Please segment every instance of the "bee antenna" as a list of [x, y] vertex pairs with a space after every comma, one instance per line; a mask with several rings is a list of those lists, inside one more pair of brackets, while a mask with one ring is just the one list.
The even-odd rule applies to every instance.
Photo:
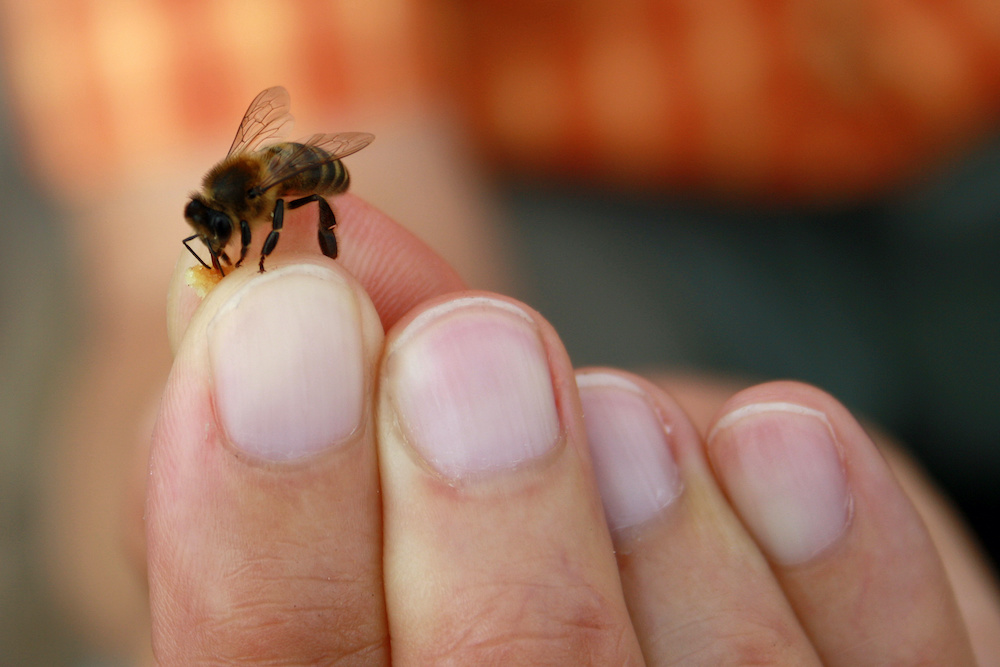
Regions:
[[205, 262], [191, 246], [189, 242], [196, 238], [200, 237], [197, 233], [184, 239], [183, 242], [184, 245], [188, 250], [199, 262], [203, 267], [207, 269], [213, 268]]

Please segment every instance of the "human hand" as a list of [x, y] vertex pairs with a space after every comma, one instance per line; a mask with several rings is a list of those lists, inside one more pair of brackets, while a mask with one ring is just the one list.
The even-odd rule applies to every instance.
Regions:
[[[152, 442], [146, 511], [147, 549], [154, 648], [161, 664], [229, 663], [266, 664], [388, 663], [550, 664], [733, 663], [764, 661], [794, 664], [972, 663], [972, 647], [944, 564], [917, 511], [865, 431], [837, 401], [812, 387], [777, 382], [746, 389], [729, 398], [704, 430], [698, 428], [669, 394], [641, 378], [609, 369], [574, 371], [555, 331], [532, 309], [502, 296], [464, 291], [457, 276], [424, 246], [361, 202], [349, 196], [337, 199], [342, 254], [337, 264], [319, 256], [303, 210], [289, 220], [268, 272], [234, 271], [201, 305], [176, 274], [169, 313], [176, 355]], [[997, 637], [998, 622], [975, 636]]]

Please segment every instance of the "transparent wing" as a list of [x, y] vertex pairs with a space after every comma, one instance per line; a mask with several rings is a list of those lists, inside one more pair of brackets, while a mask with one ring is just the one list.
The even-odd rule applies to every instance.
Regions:
[[290, 112], [290, 96], [284, 87], [276, 86], [263, 91], [252, 101], [244, 116], [227, 155], [257, 150], [264, 142], [271, 140], [278, 141], [289, 132], [294, 121]]
[[330, 161], [340, 159], [359, 151], [371, 143], [375, 138], [373, 134], [364, 132], [344, 132], [335, 134], [317, 134], [313, 135], [301, 143], [306, 146], [312, 146], [323, 150], [330, 154]]
[[[308, 169], [335, 161], [361, 150], [374, 140], [374, 134], [359, 132], [346, 132], [334, 134], [315, 134], [304, 141], [295, 149], [287, 153], [277, 153], [270, 164], [271, 177], [260, 185], [261, 190], [267, 190], [283, 182]], [[321, 159], [317, 161], [315, 153], [311, 148], [320, 148], [327, 154]]]

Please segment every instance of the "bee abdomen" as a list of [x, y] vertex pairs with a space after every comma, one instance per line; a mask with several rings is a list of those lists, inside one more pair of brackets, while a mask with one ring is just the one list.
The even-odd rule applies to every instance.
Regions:
[[284, 153], [287, 157], [300, 150], [304, 152], [294, 158], [295, 163], [307, 167], [302, 171], [283, 182], [281, 189], [283, 193], [298, 192], [326, 195], [338, 194], [347, 190], [350, 182], [348, 171], [340, 160], [331, 158], [331, 154], [321, 148], [292, 142], [288, 142], [269, 147], [270, 152]]

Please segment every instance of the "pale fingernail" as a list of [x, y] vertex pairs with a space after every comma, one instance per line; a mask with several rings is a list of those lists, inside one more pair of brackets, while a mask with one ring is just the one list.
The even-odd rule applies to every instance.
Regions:
[[208, 327], [209, 349], [217, 411], [226, 434], [235, 447], [266, 460], [288, 460], [310, 455], [349, 438], [360, 426], [363, 412], [364, 370], [360, 309], [352, 289], [343, 278], [331, 270], [313, 265], [295, 265], [275, 269], [251, 279], [222, 306]]
[[514, 304], [487, 297], [464, 297], [439, 306], [419, 315], [394, 343], [388, 357], [386, 382], [393, 406], [409, 443], [432, 468], [450, 478], [510, 468], [550, 452], [559, 437], [560, 427], [546, 352], [534, 320]]
[[618, 375], [596, 372], [578, 374], [577, 381], [584, 413], [584, 420], [597, 481], [607, 520], [612, 531], [637, 525], [652, 518], [679, 496], [682, 487], [677, 466], [672, 456], [667, 429], [645, 393], [635, 384]]
[[791, 403], [775, 402], [746, 405], [722, 417], [709, 437], [709, 453], [721, 482], [739, 515], [758, 543], [775, 562], [788, 565], [805, 562], [835, 542], [845, 531], [850, 515], [852, 504], [845, 471], [833, 430], [825, 414], [814, 409]]

